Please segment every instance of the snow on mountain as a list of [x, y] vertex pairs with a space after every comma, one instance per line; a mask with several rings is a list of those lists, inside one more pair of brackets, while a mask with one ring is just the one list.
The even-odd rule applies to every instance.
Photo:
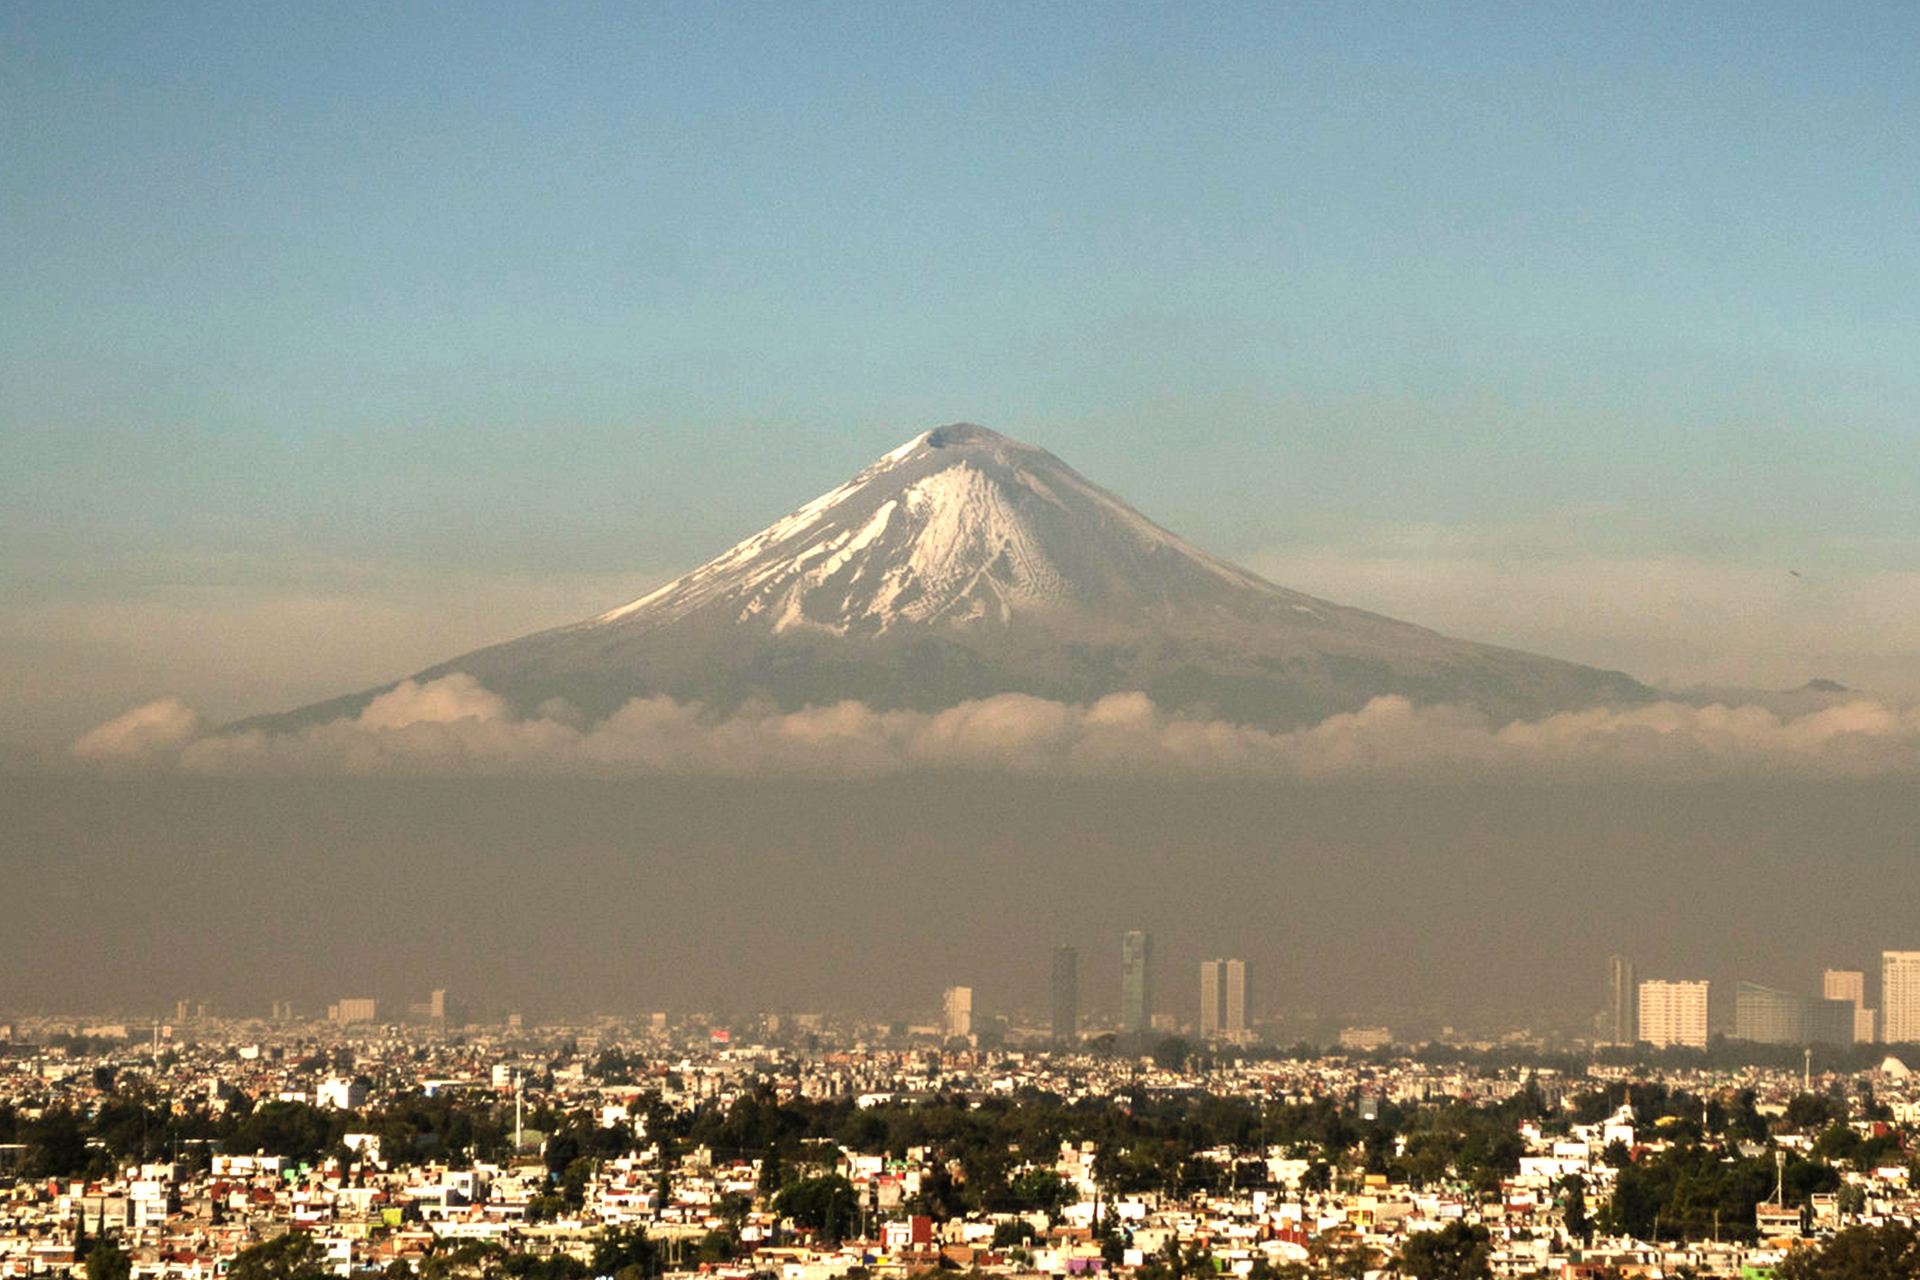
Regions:
[[[927, 710], [1010, 690], [1079, 702], [1127, 689], [1142, 689], [1164, 706], [1273, 726], [1305, 723], [1386, 693], [1476, 706], [1497, 718], [1649, 696], [1648, 690], [1622, 675], [1464, 641], [1288, 590], [1211, 555], [1162, 528], [1049, 453], [969, 423], [925, 431], [849, 480], [665, 587], [588, 620], [464, 655], [417, 675], [423, 680], [465, 671], [524, 712], [559, 697], [588, 717], [604, 716], [630, 697], [664, 693], [723, 712], [752, 699], [788, 708], [847, 699]], [[264, 721], [299, 724], [355, 711], [380, 689]]]
[[837, 635], [878, 635], [909, 624], [1009, 625], [1017, 615], [1089, 599], [1094, 588], [1119, 586], [1119, 580], [1077, 580], [1063, 571], [1059, 560], [1075, 558], [1075, 549], [1059, 545], [1078, 527], [1102, 525], [1109, 555], [1131, 560], [1137, 570], [1154, 554], [1166, 555], [1232, 585], [1260, 591], [1278, 590], [1183, 542], [1046, 453], [968, 423], [929, 431], [891, 452], [856, 477], [691, 573], [584, 625], [665, 625], [717, 601], [729, 602], [742, 626], [770, 622], [775, 634], [808, 627]]

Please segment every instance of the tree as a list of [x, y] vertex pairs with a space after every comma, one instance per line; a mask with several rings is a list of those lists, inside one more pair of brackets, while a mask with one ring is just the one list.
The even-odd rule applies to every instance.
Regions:
[[128, 1254], [113, 1243], [104, 1241], [95, 1245], [86, 1257], [85, 1268], [87, 1280], [130, 1280], [132, 1259]]
[[1359, 1280], [1380, 1265], [1378, 1252], [1363, 1241], [1350, 1239], [1336, 1230], [1329, 1230], [1315, 1237], [1308, 1245], [1309, 1258], [1321, 1274], [1335, 1277], [1339, 1280]]
[[655, 1269], [658, 1256], [658, 1247], [648, 1236], [644, 1228], [637, 1225], [627, 1228], [610, 1228], [602, 1232], [595, 1241], [590, 1266], [593, 1276], [616, 1276], [626, 1268], [635, 1267], [643, 1274], [650, 1274]]
[[20, 1139], [27, 1147], [23, 1161], [26, 1171], [34, 1177], [65, 1177], [83, 1173], [89, 1162], [86, 1131], [82, 1119], [69, 1105], [64, 1103], [48, 1109], [39, 1119], [20, 1125]]
[[618, 1046], [613, 1046], [602, 1052], [592, 1065], [589, 1073], [606, 1084], [626, 1084], [631, 1082], [630, 1063]]
[[1184, 1039], [1173, 1035], [1160, 1041], [1154, 1047], [1152, 1056], [1156, 1066], [1168, 1071], [1179, 1071], [1184, 1067], [1190, 1054], [1190, 1047]]
[[581, 1156], [581, 1148], [578, 1138], [570, 1131], [563, 1130], [554, 1133], [547, 1139], [543, 1153], [544, 1162], [549, 1172], [557, 1177], [563, 1173], [569, 1165]]
[[1060, 1211], [1074, 1196], [1073, 1190], [1059, 1175], [1048, 1169], [1032, 1169], [1021, 1174], [1012, 1182], [1011, 1195], [1019, 1207], [1039, 1210], [1046, 1213], [1050, 1222], [1058, 1223]]
[[799, 1180], [784, 1189], [774, 1198], [773, 1212], [817, 1233], [824, 1240], [837, 1243], [852, 1224], [857, 1211], [857, 1200], [851, 1182], [837, 1173]]
[[234, 1258], [227, 1271], [228, 1280], [324, 1280], [327, 1274], [324, 1253], [312, 1237], [304, 1232], [287, 1232], [275, 1238], [242, 1250]]
[[1824, 1095], [1798, 1094], [1789, 1101], [1784, 1118], [1787, 1127], [1800, 1132], [1815, 1132], [1834, 1124], [1843, 1124], [1847, 1118], [1847, 1109], [1844, 1101]]
[[559, 1183], [559, 1194], [569, 1208], [578, 1209], [584, 1205], [586, 1189], [593, 1173], [593, 1162], [582, 1156], [572, 1161], [566, 1166]]
[[1775, 1270], [1776, 1280], [1873, 1280], [1920, 1275], [1920, 1236], [1914, 1228], [1891, 1222], [1878, 1227], [1859, 1226], [1838, 1233], [1823, 1248], [1807, 1247], [1793, 1249]]
[[1399, 1268], [1418, 1280], [1478, 1280], [1491, 1275], [1489, 1233], [1485, 1226], [1471, 1225], [1456, 1219], [1437, 1232], [1414, 1232], [1403, 1245], [1398, 1260]]
[[726, 1229], [736, 1243], [739, 1239], [741, 1231], [754, 1205], [749, 1197], [738, 1193], [728, 1192], [718, 1197], [713, 1206], [716, 1215], [722, 1219]]
[[1591, 1234], [1592, 1225], [1586, 1211], [1584, 1179], [1579, 1173], [1569, 1173], [1558, 1183], [1564, 1194], [1563, 1205], [1563, 1214], [1566, 1232], [1571, 1236], [1584, 1240]]

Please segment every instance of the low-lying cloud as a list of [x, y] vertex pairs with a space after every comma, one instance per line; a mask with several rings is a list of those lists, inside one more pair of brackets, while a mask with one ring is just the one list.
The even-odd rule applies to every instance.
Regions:
[[1631, 708], [1596, 708], [1496, 726], [1474, 711], [1387, 696], [1309, 727], [1284, 732], [1169, 713], [1140, 693], [1118, 693], [1084, 706], [1007, 693], [933, 713], [873, 708], [850, 702], [789, 712], [748, 710], [722, 717], [666, 697], [635, 699], [598, 724], [584, 725], [571, 707], [555, 703], [522, 717], [470, 676], [458, 674], [423, 683], [407, 681], [371, 701], [358, 715], [291, 731], [211, 732], [176, 698], [149, 703], [95, 728], [70, 746], [71, 757], [84, 764], [159, 768], [206, 775], [305, 774], [452, 776], [524, 774], [882, 775], [932, 769], [1003, 770], [1069, 776], [1123, 775], [1325, 777], [1370, 772], [1445, 770], [1652, 770], [1700, 774], [1785, 770], [1854, 777], [1920, 770], [1920, 710], [1863, 698], [1794, 715], [1755, 705], [1692, 705], [1672, 701]]
[[200, 730], [202, 723], [198, 713], [176, 698], [169, 697], [145, 703], [118, 717], [97, 726], [71, 744], [70, 753], [80, 760], [110, 760], [164, 754], [178, 750], [193, 739]]

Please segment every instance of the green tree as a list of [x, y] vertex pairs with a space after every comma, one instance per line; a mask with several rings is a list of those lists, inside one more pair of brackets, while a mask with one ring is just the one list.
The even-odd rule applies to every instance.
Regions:
[[1558, 1183], [1563, 1193], [1562, 1206], [1566, 1232], [1571, 1236], [1583, 1240], [1591, 1235], [1592, 1225], [1586, 1210], [1584, 1178], [1578, 1173], [1569, 1173]]
[[997, 1250], [1022, 1246], [1033, 1239], [1036, 1233], [1031, 1223], [1022, 1218], [1013, 1218], [996, 1225], [991, 1241], [991, 1247]]
[[1485, 1227], [1454, 1220], [1437, 1232], [1422, 1231], [1411, 1234], [1402, 1246], [1398, 1261], [1400, 1269], [1417, 1280], [1480, 1280], [1491, 1275], [1489, 1233]]
[[837, 1173], [799, 1180], [784, 1189], [774, 1198], [773, 1209], [775, 1213], [817, 1233], [824, 1240], [837, 1243], [852, 1225], [857, 1211], [857, 1201], [851, 1182]]
[[1047, 1213], [1050, 1222], [1057, 1222], [1061, 1210], [1074, 1196], [1073, 1190], [1058, 1174], [1048, 1169], [1033, 1169], [1020, 1174], [1013, 1182], [1010, 1195], [1020, 1208], [1037, 1210]]
[[559, 1194], [569, 1208], [578, 1209], [584, 1205], [586, 1188], [592, 1176], [593, 1162], [583, 1157], [571, 1161], [566, 1167], [559, 1181]]
[[648, 1236], [644, 1228], [637, 1225], [627, 1228], [610, 1228], [600, 1233], [594, 1243], [590, 1268], [593, 1276], [616, 1276], [628, 1268], [638, 1268], [641, 1274], [650, 1274], [655, 1270], [658, 1258], [658, 1247]]
[[321, 1280], [328, 1274], [322, 1250], [310, 1235], [302, 1232], [287, 1232], [275, 1238], [242, 1250], [234, 1258], [227, 1271], [228, 1280]]
[[23, 1161], [26, 1172], [31, 1176], [53, 1178], [68, 1177], [85, 1173], [90, 1159], [87, 1143], [88, 1133], [84, 1120], [68, 1105], [63, 1103], [49, 1109], [38, 1119], [20, 1124], [19, 1139], [26, 1147]]
[[579, 1139], [570, 1131], [563, 1130], [551, 1134], [544, 1145], [543, 1159], [550, 1174], [558, 1177], [582, 1154]]
[[131, 1280], [131, 1256], [111, 1242], [102, 1241], [94, 1246], [86, 1256], [85, 1269], [87, 1280]]
[[1793, 1249], [1774, 1271], [1775, 1280], [1884, 1280], [1920, 1276], [1920, 1236], [1915, 1229], [1895, 1222], [1880, 1226], [1859, 1226], [1840, 1232], [1823, 1247], [1802, 1247]]
[[1826, 1095], [1798, 1094], [1789, 1101], [1784, 1118], [1785, 1124], [1797, 1132], [1816, 1132], [1834, 1124], [1843, 1124], [1847, 1118], [1847, 1108], [1843, 1101]]

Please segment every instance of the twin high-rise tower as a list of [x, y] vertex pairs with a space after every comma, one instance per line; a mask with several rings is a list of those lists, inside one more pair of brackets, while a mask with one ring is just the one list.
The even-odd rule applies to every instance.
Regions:
[[1199, 1034], [1204, 1041], [1222, 1040], [1238, 1043], [1246, 1041], [1248, 1030], [1247, 1019], [1248, 1001], [1247, 968], [1245, 961], [1235, 959], [1217, 959], [1203, 962], [1200, 967], [1200, 1005]]

